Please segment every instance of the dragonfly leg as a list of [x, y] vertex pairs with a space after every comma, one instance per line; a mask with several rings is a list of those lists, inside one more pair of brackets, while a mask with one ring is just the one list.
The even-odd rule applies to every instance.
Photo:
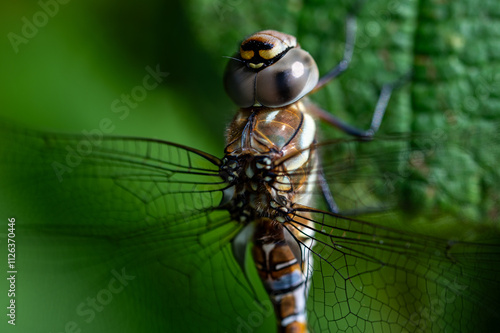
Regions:
[[394, 83], [386, 84], [383, 87], [378, 99], [372, 118], [370, 128], [367, 130], [362, 130], [348, 124], [337, 117], [336, 117], [327, 111], [311, 103], [307, 108], [311, 115], [322, 120], [352, 136], [370, 140], [379, 128], [383, 118], [393, 90], [400, 85], [403, 80], [407, 81], [407, 74], [402, 78]]
[[356, 18], [353, 14], [349, 14], [346, 21], [346, 38], [343, 57], [339, 64], [320, 78], [317, 84], [310, 93], [314, 93], [322, 88], [332, 80], [340, 75], [346, 71], [351, 61], [355, 43], [356, 33]]
[[319, 164], [318, 167], [318, 180], [321, 190], [324, 199], [327, 205], [330, 212], [335, 213], [339, 213], [339, 209], [338, 206], [335, 201], [332, 193], [326, 180], [321, 164]]

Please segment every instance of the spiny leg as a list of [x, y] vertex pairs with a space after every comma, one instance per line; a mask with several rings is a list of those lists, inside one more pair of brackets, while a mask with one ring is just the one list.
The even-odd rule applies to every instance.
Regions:
[[308, 110], [310, 114], [318, 118], [339, 129], [345, 133], [352, 136], [370, 140], [378, 130], [384, 116], [392, 92], [397, 84], [391, 83], [383, 86], [373, 113], [370, 128], [367, 130], [360, 129], [348, 124], [334, 115], [312, 103], [308, 105]]
[[[370, 128], [367, 130], [361, 130], [346, 123], [325, 110], [313, 104], [308, 107], [309, 112], [316, 117], [352, 136], [367, 140], [371, 140], [380, 127], [384, 115], [392, 92], [395, 87], [399, 85], [399, 79], [397, 83], [384, 85], [380, 94], [374, 111], [372, 117]], [[329, 186], [327, 182], [322, 168], [319, 165], [318, 170], [318, 181], [325, 201], [330, 211], [334, 213], [339, 213], [339, 209], [330, 190]]]
[[323, 168], [319, 164], [318, 169], [318, 180], [321, 190], [324, 199], [327, 205], [330, 212], [335, 213], [339, 213], [339, 209], [332, 194], [324, 174]]
[[310, 93], [314, 93], [322, 88], [331, 81], [346, 71], [352, 59], [356, 36], [356, 18], [353, 14], [349, 14], [346, 21], [346, 37], [343, 57], [339, 64], [319, 79], [318, 83]]
[[357, 14], [363, 5], [366, 0], [356, 0], [350, 7], [349, 12], [347, 16], [346, 23], [346, 33], [344, 47], [344, 52], [343, 57], [339, 64], [332, 69], [320, 78], [317, 84], [314, 88], [310, 93], [311, 94], [321, 89], [332, 80], [339, 76], [348, 69], [350, 62], [351, 62], [356, 40], [356, 33], [357, 27], [356, 18]]

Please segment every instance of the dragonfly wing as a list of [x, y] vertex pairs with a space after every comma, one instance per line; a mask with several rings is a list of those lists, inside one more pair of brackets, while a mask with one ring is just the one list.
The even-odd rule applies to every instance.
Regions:
[[313, 275], [308, 304], [309, 308], [310, 324], [314, 332], [335, 332], [339, 331], [358, 332], [460, 332], [484, 331], [495, 326], [500, 317], [497, 305], [500, 287], [500, 242], [492, 240], [487, 244], [459, 242], [394, 229], [365, 221], [348, 218], [306, 207], [296, 209], [296, 226], [304, 219], [313, 221], [315, 245], [312, 249], [314, 262]]
[[[404, 170], [408, 162], [409, 146], [409, 136], [396, 136], [390, 139], [382, 140], [366, 141], [355, 139], [342, 139], [325, 142], [317, 145], [322, 165], [321, 171], [340, 210], [348, 215], [353, 214], [363, 214], [374, 210], [376, 211], [391, 210], [397, 207], [398, 203], [395, 185], [387, 176]], [[317, 192], [317, 202], [321, 202], [323, 193]]]
[[[355, 140], [335, 140], [318, 144], [317, 148], [323, 163], [323, 173], [340, 210], [345, 215], [356, 216], [375, 211], [405, 211], [408, 219], [421, 218], [432, 219], [449, 217], [477, 224], [489, 223], [498, 225], [499, 217], [497, 210], [499, 193], [500, 173], [494, 161], [500, 158], [498, 143], [499, 125], [494, 123], [487, 127], [474, 130], [458, 129], [453, 133], [438, 135], [434, 133], [390, 135], [378, 137], [371, 141]], [[323, 199], [318, 195], [318, 204]], [[492, 147], [485, 151], [484, 147]]]
[[232, 255], [230, 241], [240, 230], [240, 225], [230, 220], [228, 213], [217, 209], [226, 185], [218, 174], [218, 158], [177, 144], [146, 139], [112, 138], [50, 134], [10, 128], [4, 124], [0, 134], [0, 171], [2, 218], [16, 218], [16, 229], [19, 300], [29, 317], [17, 323], [25, 331], [62, 331], [77, 328], [93, 332], [198, 331], [219, 332], [224, 329], [231, 331], [240, 324], [238, 313], [242, 319], [252, 311], [261, 311], [261, 305], [253, 302], [254, 296]]

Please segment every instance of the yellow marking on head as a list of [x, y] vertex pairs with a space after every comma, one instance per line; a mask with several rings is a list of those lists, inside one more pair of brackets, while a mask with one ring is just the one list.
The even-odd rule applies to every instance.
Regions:
[[251, 50], [246, 51], [240, 48], [240, 54], [242, 58], [242, 59], [249, 60], [253, 58], [254, 56], [254, 52], [255, 51]]
[[263, 66], [263, 63], [259, 63], [255, 64], [253, 63], [249, 63], [249, 66], [255, 69], [257, 69]]
[[275, 46], [268, 50], [259, 50], [259, 55], [264, 59], [268, 60], [272, 59], [285, 50], [287, 48], [281, 43], [279, 44], [275, 44]]

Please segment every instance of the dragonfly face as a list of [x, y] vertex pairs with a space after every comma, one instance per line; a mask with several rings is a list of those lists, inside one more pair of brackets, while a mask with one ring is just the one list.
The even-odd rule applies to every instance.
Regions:
[[309, 54], [298, 46], [295, 37], [272, 30], [265, 30], [257, 33], [249, 37], [241, 43], [239, 54], [228, 63], [224, 77], [224, 86], [230, 98], [240, 107], [262, 106], [269, 107], [278, 107], [288, 105], [298, 100], [307, 94], [316, 86], [318, 79], [318, 70], [315, 62]]
[[[2, 125], [0, 145], [0, 182], [8, 196], [2, 199], [10, 209], [19, 208], [19, 233], [25, 237], [25, 246], [35, 253], [46, 253], [59, 269], [67, 284], [78, 281], [79, 292], [69, 293], [52, 289], [40, 299], [50, 298], [57, 310], [71, 309], [67, 316], [61, 316], [56, 323], [43, 325], [43, 329], [58, 331], [67, 323], [74, 323], [93, 332], [141, 332], [150, 321], [163, 330], [194, 332], [272, 331], [276, 328], [310, 332], [382, 332], [471, 331], [495, 326], [498, 317], [496, 290], [500, 290], [500, 249], [498, 244], [475, 244], [422, 235], [389, 227], [384, 223], [402, 216], [391, 206], [397, 199], [390, 188], [370, 185], [380, 184], [381, 176], [370, 169], [376, 160], [382, 160], [384, 167], [408, 167], [399, 146], [388, 152], [380, 148], [387, 144], [408, 143], [408, 136], [396, 136], [368, 142], [362, 139], [316, 142], [314, 117], [321, 113], [304, 97], [321, 83], [316, 66], [308, 53], [300, 49], [294, 38], [274, 31], [263, 31], [248, 38], [242, 43], [239, 55], [229, 63], [225, 76], [225, 85], [229, 95], [240, 108], [228, 128], [226, 148], [222, 159], [183, 145], [150, 139], [104, 137], [60, 182], [54, 174], [53, 163], [65, 164], [69, 147], [79, 147], [85, 137], [42, 133]], [[326, 199], [330, 211], [319, 209], [330, 188], [339, 189], [332, 193], [340, 207], [339, 211]], [[342, 211], [352, 208], [372, 213], [360, 220], [344, 215]], [[40, 331], [40, 322], [20, 322], [25, 331]], [[369, 145], [373, 150], [357, 152], [360, 145]], [[22, 276], [37, 276], [44, 272], [35, 270]], [[38, 284], [32, 294], [45, 293]]]

